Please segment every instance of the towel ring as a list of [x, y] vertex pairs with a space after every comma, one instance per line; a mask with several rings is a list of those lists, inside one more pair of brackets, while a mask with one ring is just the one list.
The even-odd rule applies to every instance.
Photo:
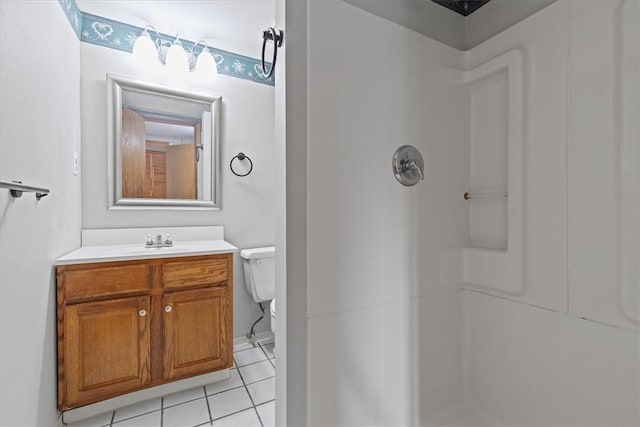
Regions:
[[[272, 76], [275, 69], [277, 57], [277, 52], [278, 48], [282, 46], [283, 38], [283, 32], [281, 29], [278, 33], [274, 27], [269, 27], [267, 30], [263, 31], [263, 40], [261, 61], [262, 71], [265, 78], [269, 78]], [[266, 45], [268, 40], [272, 40], [274, 43], [274, 47], [271, 65], [271, 68], [267, 72], [265, 60], [265, 55]]]
[[[251, 159], [243, 153], [241, 152], [234, 156], [231, 160], [229, 166], [233, 174], [239, 177], [244, 177], [249, 175], [252, 171], [253, 167], [253, 163]], [[249, 171], [244, 174], [239, 174], [235, 171], [233, 167], [233, 163], [236, 158], [240, 161], [247, 160], [249, 161], [250, 165]]]

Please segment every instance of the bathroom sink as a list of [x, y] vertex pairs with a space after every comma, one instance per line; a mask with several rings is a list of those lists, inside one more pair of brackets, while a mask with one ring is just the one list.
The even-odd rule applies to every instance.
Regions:
[[202, 241], [174, 242], [173, 246], [169, 247], [157, 247], [149, 248], [145, 247], [144, 242], [140, 244], [113, 245], [97, 246], [86, 246], [76, 250], [56, 260], [56, 265], [97, 262], [132, 260], [150, 258], [174, 257], [190, 255], [203, 255], [234, 252], [239, 251], [236, 247], [223, 240], [204, 240]]
[[129, 245], [123, 245], [109, 246], [103, 251], [106, 253], [110, 253], [126, 255], [138, 254], [147, 255], [152, 255], [158, 253], [160, 253], [164, 255], [172, 253], [188, 252], [192, 251], [205, 249], [211, 246], [210, 241], [204, 241], [200, 242], [184, 242], [174, 243], [173, 246], [167, 247], [147, 247], [143, 244]]

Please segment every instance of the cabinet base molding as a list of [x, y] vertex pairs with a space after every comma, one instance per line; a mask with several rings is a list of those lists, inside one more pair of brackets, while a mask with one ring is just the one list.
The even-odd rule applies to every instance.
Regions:
[[115, 410], [140, 402], [199, 387], [230, 378], [230, 369], [223, 369], [217, 371], [164, 384], [133, 392], [91, 404], [72, 409], [63, 412], [62, 417], [63, 422], [67, 424], [72, 423], [92, 417], [99, 414]]

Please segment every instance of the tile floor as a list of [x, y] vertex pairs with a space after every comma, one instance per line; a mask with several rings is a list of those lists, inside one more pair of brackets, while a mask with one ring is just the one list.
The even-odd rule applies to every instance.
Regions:
[[230, 370], [231, 377], [226, 380], [195, 389], [139, 403], [72, 424], [67, 424], [68, 427], [193, 427], [198, 426], [223, 427], [266, 427], [275, 425], [275, 358], [273, 341], [268, 343], [247, 344], [234, 348], [234, 368]]

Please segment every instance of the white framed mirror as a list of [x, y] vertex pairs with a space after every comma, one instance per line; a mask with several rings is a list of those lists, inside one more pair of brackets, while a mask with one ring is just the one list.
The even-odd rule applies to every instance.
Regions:
[[221, 209], [220, 196], [219, 128], [221, 97], [186, 91], [118, 76], [107, 74], [108, 172], [109, 209]]

